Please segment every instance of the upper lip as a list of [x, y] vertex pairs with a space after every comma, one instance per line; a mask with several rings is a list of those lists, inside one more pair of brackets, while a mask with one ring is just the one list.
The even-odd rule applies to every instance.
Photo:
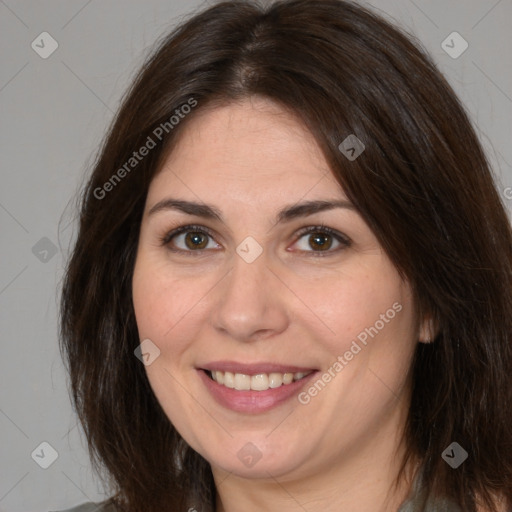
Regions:
[[212, 371], [219, 370], [217, 371], [236, 373], [248, 375], [266, 374], [273, 373], [287, 373], [308, 372], [315, 371], [315, 369], [310, 367], [302, 367], [290, 365], [286, 365], [264, 362], [251, 364], [232, 361], [217, 361], [198, 366], [201, 369]]

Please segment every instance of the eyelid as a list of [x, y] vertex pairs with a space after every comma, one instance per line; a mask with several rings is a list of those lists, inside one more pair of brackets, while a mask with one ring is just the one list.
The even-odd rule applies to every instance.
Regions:
[[346, 235], [322, 223], [313, 225], [302, 228], [297, 231], [296, 235], [299, 239], [304, 235], [310, 233], [320, 232], [324, 232], [333, 236], [334, 237], [339, 239], [339, 241], [348, 245], [351, 244], [350, 238]]
[[[319, 232], [325, 233], [333, 237], [343, 246], [335, 250], [317, 251], [298, 251], [317, 257], [322, 257], [336, 254], [342, 250], [351, 246], [352, 242], [349, 237], [340, 232], [320, 223], [321, 224], [311, 225], [300, 229], [296, 232], [293, 244], [296, 244], [304, 235]], [[161, 246], [167, 246], [173, 238], [187, 232], [198, 232], [206, 235], [215, 240], [216, 236], [213, 231], [205, 226], [199, 225], [183, 225], [172, 229], [159, 238]], [[190, 255], [201, 255], [206, 249], [191, 250], [175, 249], [168, 248], [172, 252]]]
[[298, 230], [294, 244], [295, 244], [304, 236], [308, 234], [319, 233], [325, 233], [336, 239], [340, 245], [337, 249], [321, 251], [298, 251], [309, 257], [327, 257], [336, 255], [348, 248], [352, 245], [352, 241], [349, 237], [342, 233], [321, 223], [314, 225], [308, 226]]
[[167, 248], [170, 252], [186, 256], [197, 257], [204, 255], [207, 249], [187, 250], [176, 248], [172, 248], [170, 245], [172, 239], [184, 233], [193, 232], [198, 232], [206, 235], [215, 241], [216, 236], [212, 230], [204, 226], [196, 225], [183, 225], [166, 232], [163, 236], [159, 237], [160, 245]]
[[196, 225], [183, 225], [172, 229], [164, 234], [160, 239], [161, 245], [166, 245], [176, 236], [185, 232], [198, 232], [206, 234], [212, 238], [216, 237], [215, 236], [214, 232], [208, 228], [204, 226]]

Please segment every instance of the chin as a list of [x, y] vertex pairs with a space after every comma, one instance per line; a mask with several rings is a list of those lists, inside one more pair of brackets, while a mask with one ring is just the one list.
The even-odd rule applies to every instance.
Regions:
[[[257, 479], [268, 478], [280, 478], [295, 472], [310, 458], [302, 442], [297, 445], [286, 440], [286, 436], [276, 437], [271, 443], [268, 438], [268, 431], [260, 434], [253, 434], [233, 439], [228, 445], [213, 447], [204, 456], [213, 467], [244, 478], [253, 478]], [[300, 445], [300, 453], [298, 447]]]

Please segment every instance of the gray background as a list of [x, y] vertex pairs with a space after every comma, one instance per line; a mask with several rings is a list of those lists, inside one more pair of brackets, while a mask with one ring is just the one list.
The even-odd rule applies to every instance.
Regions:
[[[126, 87], [154, 40], [204, 3], [196, 0], [107, 1], [93, 0], [52, 1], [0, 0], [0, 37], [2, 45], [2, 62], [0, 68], [1, 170], [0, 207], [1, 244], [0, 287], [0, 323], [2, 331], [0, 406], [0, 511], [24, 512], [56, 510], [86, 501], [104, 499], [101, 484], [92, 473], [82, 435], [70, 406], [64, 372], [57, 345], [57, 291], [75, 228], [71, 200], [80, 184]], [[512, 205], [512, 195], [503, 191], [512, 186], [511, 149], [512, 78], [511, 53], [512, 0], [373, 0], [370, 4], [414, 33], [433, 56], [467, 107], [494, 168], [509, 212]], [[470, 44], [468, 50], [454, 60], [440, 45], [455, 30]], [[58, 42], [58, 49], [45, 60], [39, 56], [30, 44], [46, 31]], [[39, 459], [30, 456], [44, 440], [54, 447], [59, 456], [48, 469], [42, 469], [33, 459], [42, 460], [50, 453], [38, 447]]]

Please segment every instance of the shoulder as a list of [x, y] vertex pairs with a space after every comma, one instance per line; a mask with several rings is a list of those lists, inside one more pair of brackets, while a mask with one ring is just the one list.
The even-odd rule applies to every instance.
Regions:
[[430, 499], [425, 503], [423, 496], [418, 496], [408, 500], [400, 506], [397, 512], [414, 512], [422, 510], [426, 512], [462, 512], [459, 506], [452, 502], [447, 500], [438, 499], [434, 500]]
[[[419, 511], [430, 512], [462, 512], [461, 507], [449, 499], [437, 497], [427, 497], [425, 488], [423, 486], [421, 469], [416, 476], [413, 483], [412, 490], [408, 498], [399, 508], [397, 512], [415, 512]], [[505, 496], [492, 495], [497, 512], [512, 512], [506, 505]], [[489, 508], [485, 508], [481, 505], [477, 505], [477, 512], [490, 512]]]
[[87, 502], [67, 509], [53, 512], [116, 512], [113, 506], [107, 502], [95, 503], [91, 502]]
[[419, 511], [430, 512], [462, 512], [459, 506], [450, 500], [443, 498], [436, 498], [428, 497], [423, 484], [423, 469], [421, 468], [417, 473], [413, 483], [411, 492], [408, 498], [399, 508], [397, 512], [415, 512]]

